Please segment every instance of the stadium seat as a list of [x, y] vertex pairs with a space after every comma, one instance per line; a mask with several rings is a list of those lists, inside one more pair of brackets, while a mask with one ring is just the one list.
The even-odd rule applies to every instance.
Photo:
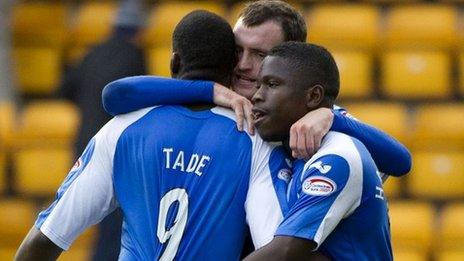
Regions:
[[354, 48], [371, 49], [377, 46], [379, 35], [379, 26], [380, 12], [374, 5], [352, 4], [337, 4], [335, 5], [317, 5], [311, 8], [306, 17], [308, 29], [308, 42], [320, 44], [329, 48]]
[[[0, 193], [4, 192], [6, 188], [6, 178], [7, 180], [6, 173], [6, 167], [7, 169], [5, 153], [0, 147]], [[0, 260], [2, 260], [1, 258]]]
[[162, 47], [158, 48], [154, 48], [149, 50], [148, 53], [148, 68], [149, 74], [160, 76], [169, 77], [171, 76], [170, 69], [170, 61], [172, 53], [171, 48], [169, 47]]
[[15, 111], [14, 104], [11, 102], [0, 102], [0, 151], [5, 148], [9, 146], [11, 141], [11, 137], [13, 133], [15, 125]]
[[456, 43], [457, 37], [457, 28], [458, 14], [456, 8], [450, 5], [436, 5], [419, 4], [415, 5], [398, 5], [391, 8], [386, 17], [386, 25], [385, 40], [388, 47], [411, 47], [418, 48], [422, 47], [431, 48], [450, 48]]
[[13, 38], [15, 45], [24, 46], [47, 46], [62, 47], [67, 37], [67, 9], [65, 5], [56, 1], [57, 2], [21, 2], [14, 5], [12, 12], [12, 24]]
[[17, 78], [17, 82], [21, 91], [26, 94], [45, 95], [50, 95], [56, 88], [59, 82], [61, 75], [61, 52], [59, 49], [46, 47], [42, 48], [31, 47], [29, 48], [18, 47], [13, 50], [14, 67]]
[[435, 261], [460, 261], [464, 260], [464, 250], [452, 250], [446, 251], [440, 251], [437, 256], [436, 255]]
[[464, 259], [464, 244], [463, 246], [464, 238], [464, 203], [451, 203], [446, 205], [442, 211], [442, 217], [441, 228], [438, 230], [440, 234], [440, 248], [446, 250], [457, 250], [461, 251], [461, 255]]
[[373, 86], [372, 77], [373, 68], [372, 63], [372, 56], [365, 52], [347, 51], [331, 51], [336, 61], [340, 75], [340, 98], [364, 98], [372, 95], [373, 91], [372, 86]]
[[60, 261], [75, 261], [80, 260], [84, 261], [87, 260], [91, 260], [92, 248], [82, 248], [71, 246], [71, 248], [67, 251], [63, 251], [59, 258], [57, 259]]
[[31, 103], [25, 107], [20, 117], [21, 124], [19, 130], [15, 136], [13, 147], [20, 147], [30, 145], [52, 146], [61, 145], [69, 145], [75, 136], [79, 123], [79, 113], [76, 107], [69, 102], [56, 100], [57, 101], [39, 101]]
[[[463, 97], [464, 95], [464, 49], [459, 55], [459, 81], [460, 79], [459, 84], [460, 93]], [[464, 41], [463, 42], [464, 44]]]
[[399, 196], [401, 192], [401, 184], [402, 178], [389, 177], [383, 184], [384, 192], [388, 199], [395, 198]]
[[413, 136], [413, 144], [415, 149], [444, 149], [448, 150], [455, 149], [464, 149], [464, 103], [452, 104], [454, 103], [448, 103], [446, 104], [422, 105], [417, 108], [416, 120], [415, 120]]
[[434, 218], [435, 212], [433, 208], [430, 204], [424, 202], [406, 201], [400, 202], [391, 202], [389, 205], [389, 213], [391, 225], [392, 242], [395, 252], [401, 250], [426, 252], [431, 245], [434, 228]]
[[0, 260], [14, 260], [14, 256], [15, 256], [17, 250], [17, 246], [15, 247], [0, 247]]
[[356, 118], [366, 123], [374, 126], [384, 131], [403, 142], [408, 143], [408, 114], [406, 106], [400, 103], [376, 102], [367, 103], [352, 103], [346, 104], [346, 109]]
[[382, 83], [382, 92], [391, 98], [407, 98], [411, 99], [432, 98], [445, 98], [451, 96], [451, 63], [450, 58], [445, 52], [433, 51], [412, 50], [410, 51], [403, 50], [399, 51], [388, 51], [383, 54], [381, 64], [382, 75], [381, 79]]
[[[2, 199], [0, 202], [0, 247], [18, 247], [22, 240], [26, 235], [34, 223], [36, 212], [34, 206], [31, 202], [23, 200], [15, 199]], [[0, 260], [6, 260], [5, 258]]]
[[84, 1], [78, 10], [76, 16], [76, 23], [72, 30], [72, 41], [74, 46], [89, 46], [100, 42], [110, 35], [113, 22], [116, 18], [117, 4], [114, 2], [104, 2]]
[[188, 13], [197, 9], [204, 9], [215, 13], [223, 17], [225, 16], [225, 8], [219, 3], [215, 1], [187, 1], [183, 2], [179, 1], [168, 1], [166, 2], [162, 2], [154, 8], [149, 20], [145, 36], [145, 40], [149, 47], [160, 46], [170, 46], [172, 33], [177, 23]]
[[411, 175], [408, 178], [408, 190], [412, 196], [435, 199], [445, 199], [460, 198], [464, 197], [464, 151], [448, 151], [418, 151], [413, 154], [413, 167]]
[[24, 195], [50, 196], [54, 195], [63, 181], [72, 166], [73, 153], [71, 149], [67, 148], [23, 148], [13, 152], [13, 165], [15, 173], [15, 190]]
[[423, 261], [427, 260], [427, 254], [421, 251], [414, 250], [410, 250], [398, 249], [400, 250], [393, 249], [393, 257], [395, 261]]

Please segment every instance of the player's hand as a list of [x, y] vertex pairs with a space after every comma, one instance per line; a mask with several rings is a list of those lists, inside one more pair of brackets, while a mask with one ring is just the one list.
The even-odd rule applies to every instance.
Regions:
[[327, 108], [320, 108], [310, 112], [291, 126], [290, 133], [290, 138], [289, 145], [292, 151], [292, 156], [295, 158], [308, 160], [313, 155], [314, 155], [319, 148], [321, 144], [322, 139], [330, 129], [332, 125], [334, 116], [332, 111]]
[[238, 94], [224, 86], [215, 82], [214, 89], [213, 102], [217, 105], [225, 107], [230, 108], [234, 111], [236, 115], [237, 127], [239, 131], [243, 131], [245, 122], [247, 123], [248, 127], [248, 132], [252, 135], [254, 135], [254, 121], [252, 113], [252, 103], [246, 98]]

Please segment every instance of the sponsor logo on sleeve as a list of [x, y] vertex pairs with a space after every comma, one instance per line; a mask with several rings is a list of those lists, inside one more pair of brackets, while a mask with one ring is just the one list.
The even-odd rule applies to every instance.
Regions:
[[290, 180], [292, 175], [292, 171], [288, 169], [281, 169], [278, 173], [278, 178], [281, 180], [286, 181], [284, 182], [289, 183]]
[[324, 164], [323, 165], [322, 161], [317, 161], [309, 166], [308, 169], [313, 168], [315, 168], [320, 171], [319, 172], [323, 174], [327, 174], [331, 169], [332, 167], [330, 165]]
[[335, 182], [329, 178], [320, 176], [312, 176], [305, 179], [302, 185], [302, 190], [305, 194], [313, 196], [326, 196], [331, 194], [335, 191], [337, 187]]

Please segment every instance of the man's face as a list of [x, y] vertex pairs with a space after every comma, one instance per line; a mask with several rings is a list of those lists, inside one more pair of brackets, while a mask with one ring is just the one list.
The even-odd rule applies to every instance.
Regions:
[[273, 21], [267, 21], [260, 25], [249, 27], [244, 25], [241, 19], [239, 19], [236, 24], [233, 31], [234, 31], [238, 55], [238, 62], [234, 72], [232, 87], [232, 89], [246, 98], [251, 99], [256, 91], [257, 87], [256, 79], [263, 60], [266, 55], [271, 49], [284, 41], [281, 25]]
[[306, 114], [308, 111], [306, 104], [307, 95], [299, 80], [301, 78], [295, 70], [288, 70], [292, 67], [284, 58], [273, 56], [267, 56], [264, 60], [260, 71], [258, 77], [259, 88], [252, 99], [253, 103], [253, 113], [255, 117], [255, 125], [261, 137], [266, 141], [281, 141], [288, 137], [291, 125]]

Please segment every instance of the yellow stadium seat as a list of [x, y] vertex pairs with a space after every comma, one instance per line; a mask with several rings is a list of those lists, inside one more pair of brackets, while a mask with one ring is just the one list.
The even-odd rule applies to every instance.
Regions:
[[[459, 77], [460, 81], [459, 86], [461, 95], [464, 95], [464, 51], [462, 51], [459, 55]], [[464, 41], [463, 42], [464, 44]]]
[[464, 196], [464, 152], [454, 151], [420, 151], [413, 153], [413, 169], [408, 178], [408, 190], [413, 196], [437, 199], [442, 199], [459, 198]]
[[389, 213], [391, 225], [392, 244], [395, 251], [404, 250], [425, 252], [430, 249], [434, 228], [434, 218], [435, 212], [433, 208], [430, 204], [424, 202], [405, 201], [401, 202], [391, 202], [389, 205]]
[[383, 55], [381, 63], [382, 75], [381, 79], [384, 93], [389, 97], [394, 98], [411, 98], [415, 99], [424, 98], [445, 98], [451, 96], [451, 63], [450, 58], [445, 52], [435, 51], [426, 51], [416, 50], [414, 51], [388, 51]]
[[0, 260], [14, 260], [14, 257], [16, 253], [17, 249], [17, 247], [0, 247]]
[[442, 219], [441, 228], [438, 230], [441, 235], [439, 241], [441, 249], [448, 250], [460, 250], [462, 255], [460, 256], [464, 257], [464, 244], [463, 246], [464, 238], [464, 203], [451, 203], [445, 207], [442, 211]]
[[393, 249], [393, 257], [395, 261], [426, 261], [427, 259], [427, 254], [421, 251], [408, 250], [400, 249], [399, 250]]
[[225, 16], [225, 7], [215, 1], [188, 1], [184, 2], [178, 1], [169, 1], [167, 2], [162, 2], [154, 8], [148, 23], [145, 35], [145, 41], [150, 47], [159, 46], [170, 46], [171, 42], [172, 32], [179, 21], [188, 13], [197, 9], [204, 9], [215, 13], [223, 17]]
[[28, 94], [51, 94], [56, 88], [59, 82], [61, 75], [61, 50], [54, 48], [34, 48], [36, 47], [26, 48], [18, 47], [13, 50], [14, 65], [17, 81], [21, 91]]
[[0, 201], [0, 246], [5, 247], [18, 247], [21, 242], [28, 232], [33, 225], [36, 217], [36, 212], [34, 206], [31, 202], [26, 201], [17, 199], [4, 199]]
[[[0, 193], [4, 192], [6, 187], [6, 178], [7, 180], [6, 173], [6, 167], [7, 169], [5, 154], [0, 147]], [[2, 260], [1, 258], [0, 260]]]
[[14, 130], [15, 124], [15, 111], [14, 104], [11, 102], [0, 102], [0, 151], [4, 149], [10, 145], [12, 134]]
[[56, 147], [58, 148], [23, 148], [13, 152], [13, 162], [15, 174], [15, 187], [18, 192], [28, 195], [39, 195], [50, 196], [54, 194], [64, 180], [72, 165], [73, 153], [72, 149]]
[[387, 46], [394, 47], [431, 47], [436, 48], [451, 47], [456, 43], [457, 37], [457, 24], [458, 16], [456, 8], [450, 5], [434, 5], [420, 4], [418, 5], [399, 5], [391, 8], [387, 15], [386, 22], [386, 26], [385, 39]]
[[40, 101], [31, 103], [24, 109], [20, 118], [21, 122], [19, 130], [15, 136], [14, 145], [15, 147], [19, 147], [27, 145], [48, 145], [53, 146], [57, 144], [62, 145], [68, 145], [73, 141], [79, 124], [79, 113], [76, 107], [69, 102], [55, 100], [57, 101]]
[[329, 48], [355, 48], [370, 49], [375, 48], [378, 42], [380, 12], [374, 5], [352, 4], [338, 4], [336, 5], [321, 5], [311, 8], [307, 15], [308, 37], [308, 42], [320, 44]]
[[464, 250], [451, 250], [447, 251], [441, 251], [437, 256], [435, 260], [438, 261], [460, 261], [464, 260]]
[[76, 23], [72, 31], [73, 45], [76, 46], [87, 46], [99, 43], [100, 42], [110, 35], [113, 23], [116, 17], [117, 6], [115, 2], [98, 2], [88, 1], [83, 3], [77, 12], [76, 19]]
[[172, 76], [171, 75], [170, 68], [170, 62], [172, 54], [171, 48], [169, 47], [162, 47], [158, 48], [150, 49], [148, 52], [149, 59], [148, 60], [149, 73], [153, 75], [168, 77]]
[[369, 103], [351, 103], [346, 105], [346, 109], [356, 118], [366, 123], [374, 126], [384, 131], [403, 142], [408, 142], [408, 113], [405, 105], [398, 103], [390, 103], [373, 102]]
[[65, 60], [67, 65], [75, 66], [81, 62], [90, 49], [90, 47], [84, 46], [75, 46], [68, 48], [65, 53]]
[[371, 96], [373, 92], [372, 85], [373, 87], [372, 76], [372, 56], [365, 52], [347, 51], [331, 51], [334, 57], [338, 67], [340, 75], [340, 98], [359, 98]]
[[383, 186], [385, 194], [389, 199], [398, 197], [400, 195], [401, 191], [401, 183], [400, 185], [402, 178], [390, 177], [384, 182]]
[[57, 2], [25, 2], [23, 3], [19, 3], [13, 6], [12, 17], [13, 41], [14, 39], [15, 44], [22, 46], [62, 46], [66, 40], [67, 34], [67, 26], [66, 22], [67, 16], [67, 10], [64, 4]]
[[418, 107], [415, 122], [413, 140], [414, 148], [419, 149], [444, 149], [448, 150], [453, 149], [464, 149], [464, 104], [454, 104], [451, 103], [447, 104], [422, 105]]

